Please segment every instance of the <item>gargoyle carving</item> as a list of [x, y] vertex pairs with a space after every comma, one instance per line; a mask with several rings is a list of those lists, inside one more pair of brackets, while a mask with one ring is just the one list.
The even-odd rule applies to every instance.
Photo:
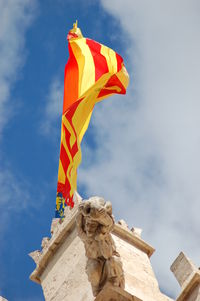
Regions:
[[84, 244], [87, 258], [86, 271], [88, 278], [91, 283], [93, 294], [95, 297], [102, 290], [105, 285], [109, 285], [124, 288], [124, 276], [120, 256], [116, 249], [115, 244], [110, 233], [113, 229], [114, 225], [114, 218], [112, 214], [112, 204], [99, 197], [93, 197], [88, 200], [80, 204], [76, 221], [77, 223], [78, 234]]

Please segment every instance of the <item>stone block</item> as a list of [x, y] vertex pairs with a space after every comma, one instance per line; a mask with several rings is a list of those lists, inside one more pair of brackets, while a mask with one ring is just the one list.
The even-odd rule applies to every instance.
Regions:
[[176, 300], [179, 301], [200, 301], [200, 272], [199, 270], [187, 256], [186, 256], [182, 251], [174, 262], [171, 267], [171, 270], [174, 274], [181, 287], [181, 291], [179, 295]]
[[193, 274], [197, 271], [197, 269], [191, 260], [190, 260], [182, 251], [171, 266], [171, 268], [170, 268], [177, 280], [181, 287], [183, 287], [187, 281], [191, 276]]

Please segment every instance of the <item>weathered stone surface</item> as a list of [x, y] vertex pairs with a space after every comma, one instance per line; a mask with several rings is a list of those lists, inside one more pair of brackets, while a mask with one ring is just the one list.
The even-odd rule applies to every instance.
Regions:
[[53, 235], [60, 221], [60, 219], [58, 218], [53, 218], [51, 225], [51, 230], [50, 228], [51, 235]]
[[45, 237], [42, 239], [41, 248], [43, 249], [47, 248], [49, 244], [50, 238], [49, 237]]
[[118, 287], [104, 287], [103, 289], [98, 295], [94, 301], [144, 301], [130, 294], [124, 290]]
[[200, 301], [200, 285], [199, 285], [197, 286], [193, 289], [193, 291], [188, 295], [189, 296], [185, 298], [185, 301]]
[[111, 232], [114, 227], [114, 218], [112, 215], [112, 206], [110, 202], [106, 202], [103, 198], [93, 197], [79, 205], [79, 209], [77, 219], [77, 225], [78, 233], [84, 244], [87, 259], [86, 270], [87, 275], [92, 287], [93, 295], [96, 296], [102, 290], [104, 286], [108, 284], [112, 286], [124, 288], [124, 275], [122, 267], [122, 263], [111, 235]]
[[198, 270], [190, 259], [187, 257], [185, 255], [182, 251], [171, 266], [171, 270], [179, 283], [181, 287], [183, 287], [188, 278], [195, 272]]
[[171, 270], [174, 274], [181, 287], [181, 292], [179, 296], [177, 297], [177, 301], [200, 301], [200, 272], [199, 270], [187, 256], [182, 252], [181, 252], [174, 262], [171, 267]]
[[84, 246], [77, 234], [77, 230], [75, 226], [75, 219], [78, 209], [78, 205], [81, 201], [81, 198], [77, 194], [77, 199], [73, 209], [66, 208], [65, 212], [66, 216], [63, 221], [56, 219], [53, 220], [51, 228], [52, 236], [50, 240], [47, 240], [47, 247], [42, 250], [42, 252], [38, 251], [33, 252], [30, 254], [37, 264], [35, 271], [31, 274], [30, 279], [42, 285], [44, 296], [46, 301], [92, 301], [93, 297], [90, 284], [85, 273], [85, 268], [86, 260]]
[[131, 230], [135, 236], [141, 237], [142, 231], [142, 229], [141, 228], [137, 228], [133, 227], [132, 229], [131, 227]]
[[39, 262], [41, 257], [41, 252], [39, 250], [35, 250], [37, 251], [34, 251], [28, 254], [34, 261], [36, 264], [37, 266]]
[[69, 234], [69, 235], [60, 247], [56, 252], [47, 266], [41, 276], [41, 282], [45, 298], [46, 301], [52, 300], [53, 301], [74, 301], [93, 300], [92, 291], [85, 272], [86, 258], [84, 252], [84, 247], [82, 242], [77, 234], [76, 228]]
[[121, 232], [113, 232], [117, 234], [111, 234], [115, 242], [116, 247], [120, 255], [123, 265], [125, 280], [125, 290], [130, 294], [137, 297], [142, 300], [147, 301], [161, 301], [173, 300], [168, 297], [160, 292], [157, 280], [156, 279], [147, 253], [144, 252], [135, 245], [135, 241], [131, 242], [128, 236], [123, 239], [119, 236]]
[[129, 230], [128, 224], [122, 219], [118, 221], [118, 224], [122, 226], [124, 228]]

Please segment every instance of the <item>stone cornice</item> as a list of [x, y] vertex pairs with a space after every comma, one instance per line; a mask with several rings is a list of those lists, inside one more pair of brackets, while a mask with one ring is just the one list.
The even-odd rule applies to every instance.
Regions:
[[123, 239], [136, 247], [145, 253], [150, 257], [154, 253], [155, 249], [139, 237], [135, 235], [129, 230], [124, 228], [118, 224], [115, 224], [115, 225], [114, 229], [112, 233], [117, 236]]

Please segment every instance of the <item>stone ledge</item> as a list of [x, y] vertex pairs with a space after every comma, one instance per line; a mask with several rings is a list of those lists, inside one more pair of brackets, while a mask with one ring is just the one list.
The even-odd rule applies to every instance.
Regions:
[[94, 301], [144, 301], [130, 294], [126, 291], [118, 287], [105, 287], [97, 296]]
[[184, 287], [182, 291], [176, 300], [177, 301], [184, 301], [187, 296], [191, 293], [192, 293], [192, 292], [199, 283], [200, 285], [200, 272], [194, 272], [189, 278], [187, 281], [187, 283]]
[[114, 228], [112, 233], [117, 236], [121, 238], [138, 248], [145, 253], [150, 257], [154, 253], [155, 249], [151, 246], [148, 244], [143, 240], [137, 236], [134, 235], [131, 231], [127, 230], [118, 224], [115, 224]]

